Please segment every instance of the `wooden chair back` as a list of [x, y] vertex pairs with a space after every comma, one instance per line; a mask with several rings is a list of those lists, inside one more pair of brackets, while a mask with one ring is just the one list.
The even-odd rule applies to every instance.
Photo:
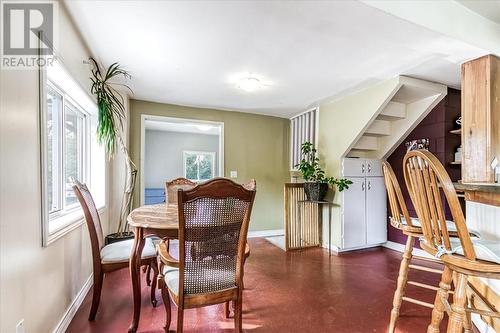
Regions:
[[77, 180], [74, 180], [73, 190], [83, 210], [86, 222], [90, 236], [93, 259], [94, 263], [99, 263], [99, 266], [101, 261], [100, 256], [100, 251], [104, 246], [104, 240], [102, 228], [100, 218], [94, 201], [91, 194], [86, 185], [81, 183]]
[[252, 191], [256, 191], [256, 180], [254, 179], [252, 179], [246, 183], [242, 184], [243, 187], [248, 190]]
[[165, 189], [166, 197], [166, 202], [169, 203], [177, 203], [177, 191], [180, 189], [184, 189], [186, 190], [191, 188], [197, 185], [197, 183], [192, 181], [185, 178], [180, 177], [167, 182], [166, 183]]
[[390, 218], [391, 225], [399, 229], [403, 229], [405, 224], [404, 224], [402, 219], [404, 218], [406, 225], [410, 227], [414, 227], [412, 223], [411, 218], [408, 212], [400, 186], [395, 174], [391, 166], [387, 161], [382, 161], [382, 168], [387, 192], [392, 216]]
[[425, 150], [415, 150], [407, 153], [404, 158], [403, 163], [405, 181], [411, 198], [422, 226], [424, 237], [424, 242], [420, 242], [423, 248], [435, 254], [443, 250], [451, 251], [450, 238], [446, 223], [444, 204], [443, 199], [447, 202], [450, 208], [460, 241], [464, 251], [464, 257], [470, 260], [475, 260], [476, 256], [462, 210], [455, 189], [451, 180], [445, 169], [439, 160], [431, 153]]
[[[182, 304], [184, 295], [202, 294], [211, 293], [242, 286], [243, 268], [248, 227], [255, 194], [255, 190], [250, 190], [228, 179], [216, 178], [199, 185], [191, 189], [178, 191], [179, 227], [179, 300]], [[203, 248], [203, 255], [190, 254], [193, 248]]]

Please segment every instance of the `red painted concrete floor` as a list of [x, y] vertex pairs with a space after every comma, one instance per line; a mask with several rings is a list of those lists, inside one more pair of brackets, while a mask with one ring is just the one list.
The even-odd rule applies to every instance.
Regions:
[[[320, 333], [325, 332], [346, 333], [387, 332], [393, 294], [395, 288], [401, 253], [382, 248], [329, 257], [324, 249], [313, 249], [286, 253], [263, 239], [250, 239], [251, 253], [245, 268], [245, 280], [243, 326], [245, 332], [303, 332]], [[90, 291], [66, 332], [126, 332], [132, 315], [132, 300], [130, 279], [128, 269], [109, 274], [105, 277], [100, 308], [94, 322], [87, 322], [91, 301]], [[222, 304], [198, 309], [186, 310], [184, 324], [185, 332], [233, 332], [233, 320], [224, 317]], [[153, 308], [149, 300], [149, 287], [146, 287], [143, 279], [143, 299], [139, 332], [163, 332], [165, 314], [159, 291], [157, 292], [158, 306]], [[425, 332], [430, 319], [430, 309], [403, 302], [400, 318], [396, 332]], [[412, 271], [409, 279], [437, 285], [439, 278], [436, 274]], [[430, 291], [410, 286], [407, 294], [432, 303], [435, 295]], [[173, 305], [171, 332], [176, 328], [176, 311]]]

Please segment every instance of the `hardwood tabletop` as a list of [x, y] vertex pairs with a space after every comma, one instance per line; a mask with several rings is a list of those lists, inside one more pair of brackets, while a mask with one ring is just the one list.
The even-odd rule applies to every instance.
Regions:
[[131, 212], [127, 218], [128, 224], [132, 227], [139, 227], [153, 229], [178, 229], [178, 208], [177, 204], [169, 204], [161, 203], [163, 204], [148, 205], [142, 206], [135, 209]]

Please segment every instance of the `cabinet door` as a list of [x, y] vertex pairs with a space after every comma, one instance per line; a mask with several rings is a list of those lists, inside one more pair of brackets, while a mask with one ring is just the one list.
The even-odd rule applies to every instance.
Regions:
[[383, 176], [382, 165], [381, 160], [377, 159], [367, 159], [365, 163], [366, 165], [366, 177], [379, 177]]
[[383, 243], [387, 242], [387, 214], [386, 191], [383, 177], [366, 177], [366, 228], [367, 244], [371, 245]]
[[366, 167], [365, 159], [361, 158], [344, 158], [342, 167], [343, 173], [342, 173], [344, 177], [365, 177]]
[[366, 189], [365, 178], [357, 177], [347, 178], [353, 182], [353, 184], [349, 185], [349, 189], [342, 192], [343, 197], [342, 226], [343, 241], [342, 242], [343, 248], [346, 249], [365, 246], [366, 242], [365, 204], [365, 191]]

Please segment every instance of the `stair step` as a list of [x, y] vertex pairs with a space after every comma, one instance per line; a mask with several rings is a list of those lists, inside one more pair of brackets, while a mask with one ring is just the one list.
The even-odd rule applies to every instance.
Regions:
[[390, 121], [384, 120], [375, 120], [365, 132], [364, 135], [367, 136], [373, 136], [378, 137], [383, 136], [387, 136], [391, 135], [390, 128], [391, 130]]
[[406, 118], [406, 105], [403, 103], [396, 102], [392, 101], [390, 101], [377, 117], [378, 120], [386, 120], [390, 121], [402, 119]]
[[358, 150], [369, 151], [374, 151], [378, 150], [378, 141], [377, 137], [371, 136], [365, 136], [363, 135], [352, 149]]

